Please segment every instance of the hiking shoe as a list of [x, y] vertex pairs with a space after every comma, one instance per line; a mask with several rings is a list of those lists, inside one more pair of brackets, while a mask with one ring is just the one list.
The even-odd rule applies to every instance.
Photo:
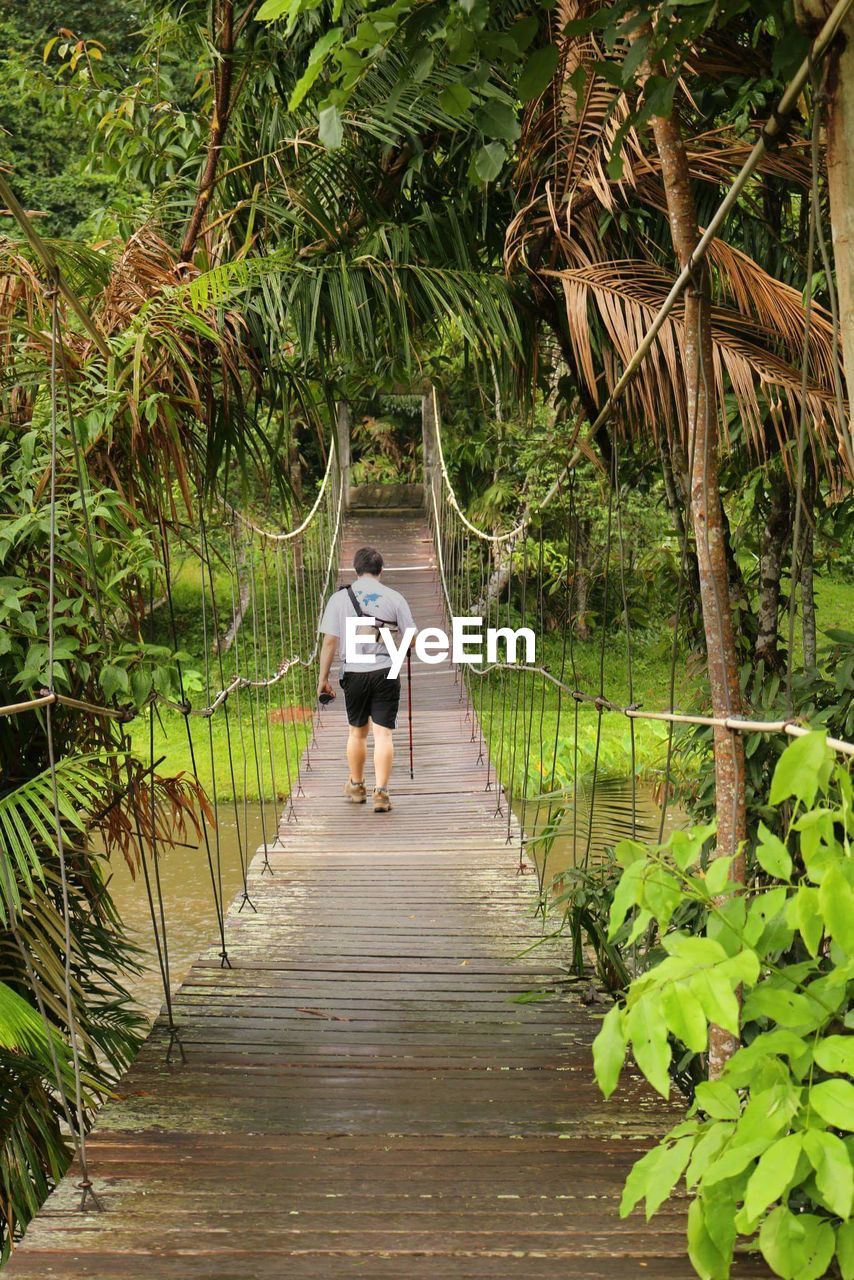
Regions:
[[349, 778], [344, 788], [344, 795], [350, 799], [352, 803], [358, 804], [362, 804], [366, 803], [366, 787], [364, 781], [354, 781]]
[[373, 792], [373, 806], [374, 812], [387, 812], [391, 810], [392, 806], [388, 790], [379, 788], [375, 788]]

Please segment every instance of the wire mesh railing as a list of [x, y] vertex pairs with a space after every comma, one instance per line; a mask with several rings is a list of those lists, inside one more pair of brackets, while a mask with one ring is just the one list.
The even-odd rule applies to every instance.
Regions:
[[[59, 290], [51, 290], [49, 470], [40, 495], [48, 525], [46, 677], [43, 689], [0, 706], [2, 717], [35, 716], [43, 728], [53, 796], [53, 837], [61, 902], [64, 1028], [70, 1055], [70, 1071], [60, 1060], [60, 1041], [49, 1033], [55, 1090], [80, 1168], [81, 1207], [102, 1208], [90, 1175], [86, 1145], [90, 1102], [74, 993], [79, 962], [72, 929], [68, 820], [57, 788], [60, 759], [55, 717], [59, 708], [91, 718], [103, 748], [105, 815], [119, 803], [125, 806], [135, 839], [136, 864], [142, 871], [164, 999], [168, 1059], [185, 1051], [173, 1010], [168, 921], [160, 877], [162, 845], [171, 841], [155, 809], [164, 783], [158, 768], [180, 734], [185, 740], [199, 813], [196, 821], [216, 916], [221, 964], [229, 967], [220, 819], [229, 804], [236, 828], [242, 887], [239, 909], [254, 908], [249, 887], [250, 831], [247, 801], [249, 769], [261, 804], [261, 872], [273, 874], [268, 854], [278, 838], [280, 822], [295, 820], [292, 798], [302, 790], [301, 768], [311, 768], [314, 692], [312, 669], [318, 655], [317, 619], [336, 573], [345, 498], [334, 441], [311, 508], [288, 529], [270, 530], [225, 498], [209, 502], [198, 485], [194, 521], [158, 516], [148, 533], [159, 554], [146, 582], [137, 582], [134, 589], [148, 604], [128, 612], [129, 639], [150, 656], [157, 652], [170, 679], [158, 682], [142, 664], [136, 672], [149, 681], [141, 697], [127, 679], [100, 701], [109, 686], [96, 675], [120, 659], [112, 650], [123, 625], [104, 616], [96, 547], [98, 533], [90, 480], [82, 466], [70, 394], [62, 385], [65, 357], [58, 306]], [[68, 674], [58, 661], [55, 620], [58, 612], [58, 489], [77, 474], [88, 580], [78, 585], [101, 643], [82, 690], [62, 688]], [[56, 1026], [56, 1010], [46, 1008], [39, 978], [20, 941], [32, 999], [47, 1027]], [[231, 796], [221, 795], [217, 768], [225, 752]], [[11, 851], [0, 848], [4, 874], [9, 875]], [[16, 896], [10, 886], [4, 898], [15, 907]], [[157, 734], [165, 740], [165, 750], [158, 755]]]
[[[607, 501], [602, 589], [606, 602], [609, 591], [618, 593], [629, 700], [616, 699], [606, 688], [606, 627], [600, 628], [595, 687], [583, 687], [576, 660], [573, 619], [579, 525], [574, 473], [562, 474], [536, 509], [529, 505], [507, 533], [479, 527], [463, 513], [443, 455], [438, 399], [434, 399], [437, 465], [425, 477], [426, 506], [435, 542], [439, 578], [448, 617], [478, 618], [483, 631], [512, 635], [527, 626], [539, 646], [547, 631], [543, 567], [545, 539], [542, 516], [547, 506], [552, 536], [562, 537], [561, 553], [565, 564], [560, 624], [561, 639], [553, 666], [507, 652], [483, 662], [469, 659], [460, 665], [461, 691], [486, 770], [485, 788], [496, 792], [495, 816], [506, 821], [508, 843], [512, 832], [511, 808], [516, 808], [520, 826], [520, 860], [525, 846], [540, 839], [543, 829], [550, 831], [558, 798], [570, 794], [574, 824], [577, 820], [581, 771], [579, 757], [579, 711], [586, 706], [595, 714], [592, 762], [585, 761], [586, 831], [573, 830], [573, 846], [586, 861], [591, 849], [595, 795], [599, 779], [603, 716], [621, 717], [628, 726], [632, 832], [638, 827], [637, 767], [635, 725], [645, 723], [666, 725], [669, 732], [663, 775], [659, 839], [663, 833], [668, 800], [672, 792], [673, 729], [678, 726], [718, 728], [742, 735], [773, 734], [796, 738], [812, 732], [810, 724], [795, 716], [767, 720], [751, 716], [721, 716], [679, 708], [674, 699], [674, 677], [678, 653], [674, 635], [668, 707], [648, 709], [635, 703], [633, 688], [633, 641], [625, 570], [624, 489], [620, 482], [618, 449], [614, 451]], [[558, 757], [565, 736], [571, 748], [568, 785], [559, 788]], [[854, 758], [854, 744], [829, 735], [826, 743], [843, 758]], [[556, 698], [545, 740], [546, 689]], [[546, 802], [546, 821], [540, 821], [539, 808]], [[485, 741], [483, 724], [489, 726], [489, 749]], [[524, 640], [519, 634], [513, 642], [518, 650]]]

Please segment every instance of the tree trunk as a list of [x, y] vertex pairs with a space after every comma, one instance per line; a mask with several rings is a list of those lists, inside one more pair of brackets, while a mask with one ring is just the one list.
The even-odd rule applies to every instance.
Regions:
[[827, 169], [841, 336], [849, 406], [849, 446], [854, 432], [854, 296], [854, 9], [849, 11], [842, 25], [839, 52], [832, 54], [829, 71], [827, 109]]
[[783, 665], [779, 651], [779, 637], [778, 622], [783, 564], [792, 529], [790, 492], [786, 477], [778, 477], [773, 484], [769, 510], [762, 534], [759, 567], [760, 584], [757, 611], [757, 634], [754, 653], [754, 666], [763, 664], [768, 671], [780, 670]]
[[438, 503], [438, 490], [437, 485], [440, 479], [437, 439], [438, 425], [436, 415], [435, 392], [431, 385], [422, 396], [422, 459], [424, 472], [425, 500], [429, 512], [432, 508], [432, 494], [435, 492]]
[[473, 616], [478, 616], [486, 619], [490, 619], [492, 606], [503, 596], [510, 582], [512, 574], [512, 553], [508, 542], [502, 542], [494, 545], [493, 556], [493, 565], [484, 593], [475, 604], [470, 611]]
[[680, 564], [684, 548], [685, 560], [685, 580], [688, 585], [691, 633], [699, 639], [698, 630], [701, 607], [699, 575], [696, 553], [690, 542], [686, 542], [686, 528], [683, 513], [688, 506], [684, 475], [680, 475], [678, 481], [674, 464], [676, 460], [666, 433], [662, 431], [659, 435], [659, 449], [666, 500], [676, 532], [680, 550]]
[[233, 104], [232, 91], [234, 41], [234, 0], [221, 0], [214, 7], [216, 53], [212, 73], [214, 90], [213, 105], [206, 158], [199, 180], [195, 202], [186, 227], [181, 247], [181, 260], [187, 263], [191, 260], [215, 186], [219, 160]]
[[[685, 296], [683, 349], [691, 463], [690, 504], [696, 544], [712, 710], [716, 718], [741, 714], [741, 697], [724, 534], [724, 518], [718, 478], [718, 425], [712, 352], [711, 314], [708, 277], [702, 270]], [[744, 746], [739, 734], [718, 726], [714, 731], [717, 856], [733, 856], [731, 878], [744, 880], [743, 842], [746, 836]], [[700, 236], [688, 161], [676, 111], [670, 117], [652, 116], [652, 126], [660, 162], [674, 249], [681, 268], [687, 264]], [[711, 1026], [709, 1044], [709, 1074], [715, 1079], [737, 1046], [737, 1040], [721, 1028]]]

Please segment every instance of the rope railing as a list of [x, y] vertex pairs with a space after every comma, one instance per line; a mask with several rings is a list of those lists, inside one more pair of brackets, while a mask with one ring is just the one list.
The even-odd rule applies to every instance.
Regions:
[[294, 529], [281, 532], [270, 531], [255, 523], [242, 512], [224, 499], [220, 500], [222, 505], [236, 520], [259, 536], [274, 543], [291, 541], [303, 534], [313, 521], [323, 499], [337, 460], [336, 443], [333, 435], [330, 441], [330, 447], [326, 467], [318, 493], [310, 510], [300, 524]]
[[[428, 511], [433, 526], [442, 589], [450, 616], [456, 612], [449, 579], [459, 565], [468, 566], [471, 536], [491, 553], [487, 572], [483, 552], [475, 557], [480, 563], [480, 593], [478, 606], [457, 600], [458, 610], [477, 614], [499, 610], [499, 599], [513, 571], [513, 558], [518, 544], [522, 548], [521, 613], [525, 616], [528, 575], [528, 534], [534, 518], [571, 484], [574, 469], [583, 452], [577, 447], [538, 505], [527, 501], [517, 522], [506, 532], [489, 532], [469, 520], [456, 495], [444, 455], [438, 399], [433, 388], [433, 414], [438, 468], [427, 475]], [[500, 668], [536, 675], [541, 681], [539, 724], [542, 739], [546, 686], [550, 681], [558, 690], [558, 729], [563, 695], [571, 696], [575, 710], [573, 793], [578, 783], [578, 706], [589, 703], [597, 713], [595, 748], [592, 773], [594, 794], [599, 763], [603, 713], [624, 715], [631, 727], [632, 781], [632, 829], [636, 824], [635, 750], [634, 725], [637, 721], [659, 721], [669, 726], [664, 802], [661, 809], [659, 839], [663, 834], [673, 754], [673, 728], [680, 723], [724, 729], [734, 734], [763, 733], [800, 737], [811, 729], [793, 715], [779, 720], [763, 720], [732, 714], [714, 716], [678, 712], [672, 702], [677, 650], [675, 629], [671, 660], [671, 708], [646, 712], [630, 700], [626, 707], [605, 696], [605, 630], [603, 626], [599, 660], [599, 689], [594, 693], [574, 687], [563, 679], [567, 653], [564, 642], [560, 678], [541, 665], [495, 663], [482, 666], [466, 662], [461, 686], [475, 733], [475, 723], [467, 676], [482, 677]], [[711, 247], [725, 219], [768, 148], [782, 132], [804, 88], [839, 29], [853, 0], [839, 0], [740, 170], [606, 400], [586, 432], [589, 440], [610, 420], [613, 409], [653, 347], [654, 342]], [[627, 668], [631, 673], [631, 645], [622, 552], [622, 500], [615, 452], [608, 494], [608, 543], [604, 584], [607, 596], [611, 548], [611, 523], [615, 493], [618, 537], [621, 551], [620, 588], [623, 594]], [[522, 851], [530, 749], [535, 709], [533, 697], [521, 712], [526, 725], [524, 787], [522, 798]], [[505, 736], [507, 728], [506, 683], [502, 681], [497, 772], [498, 781], [504, 772]], [[510, 777], [515, 776], [519, 701], [516, 697], [511, 710]], [[686, 521], [677, 595], [680, 609], [688, 558], [688, 525]], [[854, 459], [844, 414], [840, 412], [843, 458], [852, 472]], [[829, 736], [828, 745], [843, 757], [854, 757], [854, 744]], [[585, 858], [590, 854], [593, 808], [591, 801]], [[494, 712], [494, 682], [490, 682], [489, 718]], [[490, 754], [486, 753], [488, 790], [492, 784]], [[557, 762], [557, 736], [552, 757], [552, 784]], [[537, 609], [543, 622], [541, 574]], [[802, 396], [801, 449], [806, 400]], [[798, 476], [798, 508], [800, 512], [802, 476]], [[572, 666], [571, 618], [567, 617]], [[440, 509], [437, 494], [437, 480], [444, 501]], [[485, 758], [482, 728], [480, 758]], [[508, 804], [507, 829], [510, 840], [510, 808]], [[496, 815], [501, 811], [500, 786]], [[523, 684], [522, 701], [528, 696]]]
[[[556, 839], [569, 842], [573, 863], [584, 869], [597, 849], [624, 836], [662, 842], [673, 791], [673, 732], [678, 725], [727, 730], [736, 735], [782, 735], [791, 740], [809, 735], [813, 728], [802, 718], [790, 715], [774, 720], [741, 715], [716, 715], [677, 710], [672, 696], [677, 646], [675, 630], [671, 663], [671, 702], [668, 709], [647, 710], [633, 701], [631, 678], [628, 703], [606, 695], [605, 624], [600, 629], [597, 690], [585, 689], [576, 666], [573, 609], [580, 527], [571, 476], [569, 488], [560, 492], [566, 510], [568, 586], [558, 673], [545, 663], [500, 661], [495, 650], [483, 661], [457, 664], [457, 677], [473, 743], [479, 740], [478, 764], [485, 766], [485, 791], [495, 793], [494, 818], [504, 820], [506, 844], [518, 843], [519, 871], [536, 871], [544, 914], [548, 909], [548, 867]], [[478, 616], [485, 627], [504, 626], [512, 631], [533, 621], [541, 639], [546, 635], [543, 580], [543, 538], [537, 543], [527, 528], [505, 547], [478, 536], [460, 516], [445, 484], [427, 483], [428, 516], [435, 542], [437, 578], [448, 616]], [[601, 756], [604, 716], [621, 717], [629, 728], [625, 765], [631, 794], [630, 820], [601, 830]], [[639, 805], [635, 725], [660, 722], [668, 728], [666, 758], [654, 776], [658, 781], [649, 804]], [[623, 493], [615, 474], [608, 501], [610, 531], [612, 503], [616, 507], [623, 617], [628, 618], [627, 588], [624, 571]], [[854, 743], [828, 734], [826, 745], [849, 764], [854, 758]], [[572, 708], [570, 735], [560, 734], [564, 704]], [[550, 704], [549, 744], [544, 730], [549, 687], [558, 695]], [[594, 715], [594, 725], [580, 725], [579, 712], [586, 705]], [[610, 577], [611, 543], [607, 540], [605, 578]], [[631, 644], [626, 626], [627, 670], [631, 670]], [[536, 849], [533, 867], [524, 855]], [[496, 566], [510, 571], [497, 576]]]
[[[254, 908], [248, 875], [249, 850], [255, 837], [249, 821], [247, 771], [253, 765], [261, 813], [262, 871], [273, 874], [268, 852], [278, 839], [283, 796], [290, 806], [287, 819], [295, 818], [292, 794], [300, 792], [303, 750], [308, 769], [314, 728], [313, 691], [307, 671], [317, 659], [319, 642], [315, 621], [332, 582], [338, 560], [345, 492], [333, 438], [320, 486], [307, 513], [291, 528], [277, 534], [265, 529], [231, 503], [214, 504], [226, 517], [212, 530], [207, 528], [204, 503], [199, 504], [199, 539], [184, 537], [181, 529], [159, 517], [161, 605], [165, 604], [178, 694], [152, 684], [145, 697], [129, 706], [95, 696], [97, 672], [91, 673], [84, 697], [58, 690], [54, 636], [59, 563], [57, 479], [60, 473], [60, 448], [74, 451], [90, 579], [80, 590], [89, 598], [93, 633], [99, 634], [102, 663], [109, 664], [114, 641], [122, 643], [122, 624], [107, 623], [101, 601], [89, 478], [79, 456], [57, 300], [59, 291], [52, 265], [47, 262], [52, 310], [50, 369], [51, 440], [47, 490], [50, 542], [48, 561], [48, 659], [45, 688], [0, 706], [0, 716], [17, 717], [36, 712], [43, 717], [54, 798], [55, 853], [58, 859], [64, 991], [61, 996], [70, 1068], [61, 1067], [54, 1040], [50, 1038], [55, 1092], [80, 1167], [81, 1208], [104, 1208], [93, 1186], [87, 1155], [88, 1066], [70, 967], [75, 963], [70, 900], [78, 870], [66, 859], [67, 842], [58, 790], [57, 765], [62, 748], [56, 733], [55, 713], [59, 707], [106, 722], [94, 736], [110, 745], [110, 757], [124, 762], [126, 787], [105, 771], [104, 786], [112, 798], [103, 812], [125, 804], [135, 835], [163, 991], [168, 1062], [176, 1049], [187, 1059], [173, 1007], [166, 910], [160, 877], [160, 842], [168, 837], [158, 823], [158, 769], [169, 752], [155, 752], [155, 708], [160, 707], [183, 719], [190, 758], [189, 775], [200, 799], [196, 824], [207, 865], [223, 966], [230, 967], [225, 922], [227, 903], [220, 829], [223, 798], [216, 773], [220, 748], [213, 735], [213, 718], [224, 721], [243, 893], [239, 908]], [[198, 578], [191, 576], [194, 607], [201, 606], [202, 705], [197, 705], [197, 683], [188, 683], [187, 657], [173, 595], [172, 550], [196, 559]], [[19, 947], [35, 1006], [47, 1024], [51, 1021], [26, 946], [12, 922], [12, 934]], [[155, 606], [155, 570], [150, 571], [147, 641], [156, 644], [162, 621]], [[224, 578], [231, 595], [232, 624], [224, 637], [216, 612]], [[191, 725], [207, 720], [208, 779], [202, 785], [202, 747]], [[147, 754], [137, 724], [148, 711]], [[241, 816], [235, 752], [243, 765]], [[274, 749], [272, 724], [281, 724], [281, 741]], [[237, 717], [238, 738], [232, 739], [230, 707]], [[160, 725], [169, 742], [169, 716], [161, 716]], [[223, 650], [228, 646], [235, 650], [226, 663]], [[68, 420], [60, 426], [60, 405]]]
[[[194, 780], [201, 793], [199, 759], [191, 721], [196, 717], [207, 719], [213, 822], [201, 826], [219, 932], [221, 964], [229, 966], [225, 929], [225, 906], [213, 718], [221, 711], [225, 724], [243, 883], [243, 905], [252, 906], [246, 867], [250, 839], [246, 800], [246, 771], [252, 762], [260, 800], [264, 871], [270, 872], [267, 808], [271, 805], [278, 837], [280, 795], [301, 788], [298, 749], [296, 779], [290, 775], [289, 752], [299, 744], [295, 716], [291, 716], [292, 742], [286, 740], [288, 719], [282, 689], [292, 672], [302, 704], [310, 702], [304, 679], [319, 650], [315, 624], [337, 560], [345, 495], [333, 439], [323, 479], [311, 509], [295, 529], [273, 533], [223, 499], [222, 506], [230, 514], [228, 582], [232, 600], [233, 676], [226, 678], [213, 568], [205, 528], [201, 527], [200, 565], [204, 704], [193, 708], [178, 660], [179, 700], [153, 689], [143, 704], [149, 715], [148, 773], [153, 813], [155, 768], [154, 709], [158, 702], [182, 714]], [[54, 714], [57, 705], [124, 724], [140, 710], [101, 704], [56, 690], [54, 618], [57, 578], [58, 373], [64, 362], [56, 293], [61, 292], [103, 358], [110, 360], [114, 351], [63, 277], [58, 264], [0, 174], [0, 194], [17, 217], [34, 252], [43, 263], [52, 294], [49, 609], [47, 686], [36, 695], [0, 706], [0, 715], [10, 717], [43, 710], [54, 801], [56, 847], [60, 874], [65, 1014], [75, 1096], [69, 1099], [55, 1059], [56, 1088], [81, 1167], [82, 1209], [89, 1200], [100, 1209], [87, 1165], [85, 1111], [79, 1027], [72, 995], [72, 946], [68, 860], [58, 790]], [[481, 529], [465, 514], [453, 488], [442, 445], [436, 389], [433, 393], [442, 503], [431, 481], [429, 509], [443, 594], [449, 615], [462, 612], [473, 566], [487, 618], [510, 620], [510, 601], [490, 588], [492, 555], [513, 557], [521, 543], [521, 615], [531, 612], [543, 623], [542, 542], [537, 572], [531, 569], [528, 532], [535, 517], [561, 496], [583, 451], [578, 447], [541, 500], [527, 503], [514, 527], [502, 533]], [[814, 68], [836, 34], [853, 0], [839, 0], [654, 319], [588, 430], [590, 438], [604, 425], [661, 331], [769, 145], [780, 134]], [[595, 783], [603, 715], [724, 728], [736, 733], [778, 733], [797, 738], [810, 730], [795, 719], [769, 721], [645, 710], [633, 704], [625, 706], [604, 695], [604, 628], [599, 691], [592, 693], [565, 679], [565, 651], [558, 677], [544, 665], [503, 663], [465, 664], [464, 673], [481, 678], [504, 668], [540, 679], [539, 742], [542, 759], [545, 690], [549, 682], [575, 705], [590, 704], [597, 714]], [[537, 718], [536, 692], [523, 682], [510, 707], [502, 687], [495, 780], [497, 814], [501, 813], [502, 777], [514, 778], [520, 744], [525, 758], [521, 825], [524, 838], [528, 775]], [[156, 825], [153, 820], [148, 845], [155, 875], [150, 879], [128, 737], [122, 728], [121, 735], [136, 826], [166, 1004], [169, 1053], [180, 1040], [172, 1009], [165, 912], [159, 878]], [[161, 535], [173, 653], [181, 650], [172, 590], [168, 530], [163, 522]], [[244, 771], [242, 823], [239, 815], [229, 710], [235, 703]], [[466, 677], [459, 683], [487, 771], [487, 790], [492, 784], [492, 756], [487, 752]], [[282, 727], [283, 752], [274, 751], [271, 728], [276, 710]], [[828, 745], [841, 754], [854, 757], [854, 745], [831, 737]], [[41, 993], [28, 965], [34, 1001], [47, 1022]], [[87, 540], [92, 543], [85, 492], [81, 489]], [[276, 770], [280, 753], [287, 769], [287, 787]], [[850, 464], [852, 443], [843, 433], [843, 449]], [[236, 525], [248, 535], [250, 547], [238, 542]], [[69, 401], [69, 439], [77, 446]], [[219, 680], [212, 680], [211, 652], [216, 656]], [[490, 682], [490, 718], [494, 712], [495, 682]], [[291, 655], [274, 664], [271, 654], [277, 650]], [[590, 852], [592, 802], [585, 851]], [[241, 622], [249, 610], [251, 636]], [[506, 817], [509, 840], [512, 814], [508, 803]], [[279, 708], [272, 707], [272, 691], [279, 693]], [[550, 780], [554, 790], [556, 750]], [[94, 561], [92, 587], [98, 593]]]

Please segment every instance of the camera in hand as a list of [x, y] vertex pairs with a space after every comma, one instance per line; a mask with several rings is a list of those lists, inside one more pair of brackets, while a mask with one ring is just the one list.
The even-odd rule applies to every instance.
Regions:
[[318, 699], [321, 705], [326, 705], [331, 702], [334, 698], [334, 694], [329, 692], [321, 692]]

